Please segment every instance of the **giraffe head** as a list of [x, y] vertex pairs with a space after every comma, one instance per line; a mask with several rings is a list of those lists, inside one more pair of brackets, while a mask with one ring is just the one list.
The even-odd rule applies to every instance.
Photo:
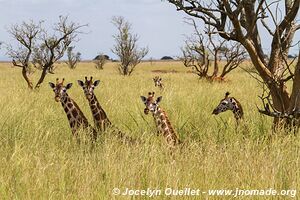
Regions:
[[65, 81], [64, 77], [60, 83], [58, 77], [56, 80], [56, 84], [55, 84], [51, 82], [49, 82], [50, 87], [52, 88], [55, 94], [55, 101], [58, 102], [65, 98], [67, 94], [67, 90], [71, 88], [72, 87], [72, 83], [68, 83], [65, 87], [64, 84], [64, 79]]
[[153, 92], [149, 92], [148, 94], [148, 98], [147, 98], [143, 96], [141, 96], [141, 99], [145, 105], [146, 106], [144, 110], [144, 113], [147, 114], [149, 113], [149, 111], [153, 113], [156, 111], [159, 106], [158, 104], [159, 104], [162, 99], [162, 96], [158, 97], [155, 101], [154, 96], [155, 93]]
[[158, 76], [155, 76], [153, 79], [153, 80], [155, 84], [155, 86], [161, 86], [162, 84], [162, 78]]
[[87, 79], [89, 78], [85, 77], [85, 82], [84, 82], [80, 80], [78, 80], [78, 84], [83, 88], [84, 92], [85, 95], [88, 100], [92, 99], [92, 98], [94, 95], [94, 91], [95, 87], [99, 85], [100, 81], [101, 80], [97, 80], [93, 82], [93, 77], [91, 76], [89, 80]]
[[218, 115], [219, 113], [224, 112], [228, 110], [232, 110], [236, 117], [237, 118], [241, 118], [243, 114], [243, 111], [241, 106], [239, 102], [233, 97], [229, 97], [230, 93], [228, 92], [225, 93], [225, 98], [221, 100], [218, 106], [213, 110], [212, 114]]

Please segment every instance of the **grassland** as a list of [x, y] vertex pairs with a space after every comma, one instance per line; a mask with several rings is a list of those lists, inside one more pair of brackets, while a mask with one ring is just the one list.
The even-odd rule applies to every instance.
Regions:
[[[213, 84], [199, 80], [179, 63], [173, 62], [152, 63], [142, 63], [131, 77], [122, 77], [116, 72], [115, 63], [110, 63], [101, 71], [96, 70], [91, 63], [80, 63], [76, 70], [71, 70], [60, 63], [54, 75], [48, 75], [39, 91], [30, 92], [22, 79], [20, 69], [11, 67], [6, 63], [0, 63], [0, 199], [144, 199], [144, 196], [113, 196], [111, 190], [116, 187], [121, 189], [130, 188], [134, 189], [161, 188], [195, 188], [205, 191], [209, 189], [264, 189], [273, 188], [278, 190], [285, 189], [299, 189], [300, 183], [300, 136], [281, 133], [273, 134], [270, 129], [272, 120], [257, 113], [256, 104], [260, 103], [257, 96], [261, 93], [257, 83], [240, 69], [229, 75], [229, 82]], [[75, 81], [87, 75], [101, 80], [101, 84], [96, 90], [96, 95], [113, 123], [130, 136], [141, 139], [145, 143], [132, 146], [123, 144], [108, 132], [102, 136], [92, 151], [89, 144], [78, 145], [71, 135], [67, 119], [60, 104], [54, 101], [54, 95], [47, 83], [58, 78], [65, 77], [66, 81], [74, 83], [69, 93], [92, 123], [92, 117], [86, 100], [81, 89]], [[161, 107], [165, 109], [174, 127], [184, 142], [184, 147], [176, 149], [172, 158], [160, 137], [156, 137], [156, 129], [151, 115], [147, 116], [143, 114], [143, 106], [139, 95], [146, 95], [151, 90], [163, 96]], [[231, 112], [214, 117], [211, 113], [227, 90], [243, 104], [246, 120], [237, 129]], [[156, 75], [161, 75], [167, 88], [162, 92], [155, 88], [152, 79]], [[178, 197], [178, 199], [233, 199], [233, 197], [217, 197], [204, 195], [193, 197]], [[285, 199], [281, 196], [239, 197], [234, 199]], [[153, 73], [152, 70], [177, 70], [179, 73]], [[159, 196], [153, 199], [170, 199], [175, 197]]]

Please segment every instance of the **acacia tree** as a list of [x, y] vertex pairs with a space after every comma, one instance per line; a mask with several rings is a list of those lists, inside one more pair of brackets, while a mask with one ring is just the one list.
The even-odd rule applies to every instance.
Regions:
[[[39, 88], [48, 73], [53, 73], [54, 63], [61, 58], [62, 58], [65, 52], [72, 42], [76, 41], [77, 35], [79, 33], [79, 29], [86, 25], [79, 25], [73, 22], [69, 22], [67, 17], [60, 16], [59, 21], [53, 28], [54, 33], [50, 35], [49, 32], [42, 28], [42, 22], [37, 23], [37, 24], [32, 21], [28, 22], [24, 22], [19, 25], [13, 25], [9, 30], [9, 32], [14, 39], [16, 39], [18, 46], [14, 48], [12, 45], [9, 45], [7, 49], [7, 53], [12, 59], [13, 65], [22, 68], [22, 74], [28, 85], [29, 89]], [[41, 70], [40, 76], [35, 86], [34, 87], [32, 81], [28, 76], [30, 71], [32, 67]]]
[[[274, 112], [266, 110], [269, 116], [274, 117], [274, 123], [275, 127], [282, 125], [290, 127], [292, 123], [293, 119], [299, 119], [300, 103], [299, 93], [300, 89], [300, 62], [299, 58], [294, 71], [291, 69], [287, 59], [288, 53], [292, 44], [295, 33], [300, 27], [296, 22], [297, 14], [299, 10], [300, 0], [275, 0], [271, 1], [263, 0], [213, 0], [209, 1], [193, 0], [169, 0], [167, 1], [176, 6], [177, 10], [183, 11], [187, 14], [201, 20], [206, 24], [215, 28], [218, 35], [227, 40], [235, 41], [243, 45], [249, 54], [250, 58], [258, 73], [270, 92]], [[257, 27], [261, 25], [267, 31], [270, 37], [270, 48], [271, 52], [268, 60], [266, 59], [264, 50], [261, 43], [261, 32]], [[287, 87], [287, 81], [292, 81], [292, 89], [290, 92]], [[280, 11], [280, 3], [283, 4], [284, 11]], [[280, 113], [280, 115], [276, 115], [273, 113]], [[298, 127], [300, 120], [297, 120]], [[278, 16], [283, 16], [280, 20]]]
[[[224, 39], [215, 41], [217, 40], [213, 36], [213, 31], [208, 25], [206, 32], [207, 36], [201, 33], [198, 28], [195, 21], [193, 19], [189, 19], [186, 23], [192, 25], [194, 29], [194, 33], [190, 36], [188, 36], [185, 42], [185, 45], [182, 49], [183, 56], [181, 59], [186, 67], [192, 67], [195, 73], [201, 78], [205, 78], [212, 81], [215, 80], [224, 80], [225, 76], [233, 70], [237, 68], [245, 59], [246, 52], [239, 43], [228, 42]], [[220, 74], [219, 75], [220, 64], [221, 58], [225, 63]], [[213, 66], [213, 72], [210, 76], [208, 73], [210, 66]]]
[[67, 61], [65, 62], [68, 66], [71, 69], [75, 69], [77, 65], [77, 63], [81, 61], [81, 54], [80, 52], [74, 53], [74, 51], [73, 51], [75, 47], [73, 46], [69, 46], [67, 49]]
[[104, 65], [107, 63], [108, 59], [108, 57], [101, 53], [96, 57], [96, 58], [95, 60], [94, 58], [95, 68], [99, 70], [103, 70]]
[[120, 65], [119, 65], [118, 69], [120, 73], [121, 74], [125, 76], [127, 75], [129, 76], [133, 72], [135, 68], [147, 54], [148, 52], [148, 48], [138, 48], [137, 44], [138, 40], [138, 36], [135, 34], [131, 33], [131, 24], [122, 17], [113, 17], [112, 23], [116, 26], [118, 32], [117, 34], [113, 36], [115, 40], [116, 44], [114, 46], [112, 50], [113, 53], [117, 55], [120, 61]]
[[18, 41], [18, 46], [14, 48], [13, 49], [12, 45], [8, 45], [7, 50], [7, 54], [12, 58], [12, 62], [14, 66], [22, 68], [22, 75], [28, 86], [28, 88], [33, 89], [33, 84], [29, 77], [29, 74], [31, 70], [31, 67], [30, 63], [33, 51], [34, 46], [36, 42], [38, 34], [41, 32], [41, 22], [37, 23], [37, 24], [32, 21], [28, 21], [30, 22], [24, 22], [21, 24], [12, 25], [8, 31], [13, 38]]

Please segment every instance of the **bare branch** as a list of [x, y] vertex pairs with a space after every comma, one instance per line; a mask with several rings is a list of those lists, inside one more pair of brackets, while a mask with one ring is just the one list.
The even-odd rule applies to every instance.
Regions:
[[124, 75], [131, 75], [135, 68], [148, 53], [148, 48], [138, 48], [137, 44], [138, 40], [138, 36], [136, 34], [132, 34], [131, 31], [131, 24], [128, 22], [122, 17], [113, 17], [112, 23], [116, 26], [118, 32], [117, 34], [113, 36], [115, 40], [116, 44], [114, 46], [112, 50], [112, 52], [118, 56], [120, 60], [120, 64], [118, 68], [120, 74]]
[[33, 85], [31, 81], [28, 76], [31, 70], [32, 66], [43, 71], [35, 87], [38, 88], [43, 81], [47, 73], [53, 73], [54, 69], [53, 64], [62, 57], [69, 46], [72, 42], [76, 41], [77, 35], [79, 33], [79, 29], [86, 25], [79, 25], [73, 22], [68, 22], [68, 17], [59, 16], [59, 21], [54, 28], [54, 34], [49, 36], [47, 31], [42, 28], [42, 22], [36, 23], [32, 21], [28, 22], [24, 22], [19, 25], [12, 25], [8, 31], [13, 38], [18, 42], [18, 47], [13, 47], [8, 44], [7, 50], [7, 54], [11, 57], [13, 61], [13, 65], [18, 67], [22, 67], [22, 74], [27, 83], [29, 88], [33, 89]]
[[[223, 39], [217, 39], [215, 34], [214, 36], [215, 28], [211, 28], [211, 26], [207, 24], [205, 31], [206, 35], [202, 34], [196, 24], [195, 20], [189, 18], [185, 22], [193, 27], [194, 33], [190, 36], [186, 36], [185, 46], [182, 49], [182, 55], [181, 59], [185, 67], [190, 67], [194, 70], [192, 71], [200, 77], [198, 78], [206, 78], [212, 80], [224, 80], [224, 77], [230, 72], [238, 67], [241, 62], [245, 59], [245, 54], [246, 52], [242, 46], [237, 44], [229, 43]], [[222, 58], [227, 61], [222, 71], [221, 75], [218, 74], [219, 70], [219, 64]], [[209, 68], [211, 65], [210, 59], [213, 60], [213, 71], [212, 75], [208, 75]]]
[[[168, 0], [168, 2], [176, 6], [177, 10], [180, 10], [214, 28], [213, 33], [217, 34], [226, 40], [235, 41], [241, 44], [247, 51], [253, 64], [261, 79], [265, 83], [268, 88], [274, 109], [267, 113], [274, 117], [274, 124], [278, 124], [283, 120], [278, 118], [284, 117], [284, 123], [288, 126], [293, 124], [290, 119], [285, 117], [291, 114], [290, 110], [294, 105], [295, 99], [300, 90], [300, 66], [293, 69], [292, 62], [287, 61], [288, 53], [292, 45], [295, 33], [300, 27], [297, 23], [296, 18], [300, 5], [300, 0], [280, 0], [285, 6], [284, 12], [280, 11], [279, 0], [275, 0], [270, 1], [264, 0], [215, 0], [209, 1], [187, 0]], [[268, 31], [270, 39], [270, 55], [266, 56], [263, 50], [261, 40], [258, 22], [261, 22], [263, 27]], [[288, 92], [290, 87], [287, 87], [287, 81], [292, 81], [292, 93]], [[300, 110], [300, 103], [297, 103], [296, 110]], [[299, 118], [300, 115], [293, 115]], [[300, 119], [298, 124], [300, 127]], [[271, 107], [270, 103], [267, 104]]]

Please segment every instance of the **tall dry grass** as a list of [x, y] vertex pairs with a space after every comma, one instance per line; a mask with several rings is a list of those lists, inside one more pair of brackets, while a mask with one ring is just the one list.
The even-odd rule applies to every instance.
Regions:
[[[300, 186], [300, 163], [299, 158], [300, 136], [282, 133], [274, 134], [270, 131], [271, 119], [260, 115], [257, 111], [255, 104], [259, 104], [257, 95], [261, 93], [257, 83], [240, 69], [227, 77], [231, 80], [221, 84], [212, 84], [198, 79], [179, 63], [173, 62], [156, 62], [152, 64], [142, 63], [131, 77], [122, 77], [117, 72], [114, 63], [108, 63], [103, 71], [95, 70], [92, 63], [80, 63], [75, 71], [60, 64], [55, 75], [49, 75], [39, 91], [29, 92], [21, 77], [20, 70], [4, 63], [0, 63], [0, 195], [1, 199], [144, 199], [144, 196], [113, 196], [111, 190], [116, 187], [122, 190], [126, 188], [137, 189], [158, 188], [163, 189], [167, 187], [178, 188], [218, 189], [296, 189]], [[78, 145], [71, 134], [66, 116], [60, 104], [54, 101], [54, 94], [46, 82], [65, 77], [66, 81], [74, 83], [69, 93], [92, 123], [92, 117], [86, 100], [81, 89], [77, 84], [76, 79], [82, 79], [87, 75], [101, 80], [100, 86], [95, 91], [98, 99], [113, 123], [130, 136], [141, 139], [143, 143], [132, 146], [123, 144], [108, 132], [102, 136], [93, 149], [87, 144]], [[184, 142], [184, 146], [175, 150], [171, 157], [161, 138], [156, 136], [156, 129], [151, 115], [147, 116], [143, 114], [143, 106], [139, 95], [146, 95], [151, 90], [163, 96], [161, 107], [165, 109], [174, 127]], [[232, 113], [224, 113], [218, 116], [211, 115], [212, 111], [227, 90], [243, 104], [246, 118], [240, 127], [236, 126]], [[175, 70], [179, 72], [159, 74], [163, 79], [166, 89], [162, 92], [155, 88], [152, 79], [157, 74], [152, 70]], [[231, 199], [234, 197], [219, 197], [200, 195], [193, 199]], [[256, 197], [250, 199], [282, 199], [282, 196], [268, 197]], [[171, 199], [171, 197], [159, 196], [154, 199]], [[189, 199], [192, 197], [186, 196], [177, 199]]]

